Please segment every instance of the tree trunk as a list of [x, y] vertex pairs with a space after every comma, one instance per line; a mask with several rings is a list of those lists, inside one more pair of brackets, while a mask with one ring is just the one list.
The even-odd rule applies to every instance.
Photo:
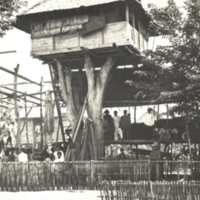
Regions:
[[[85, 55], [84, 60], [84, 67], [86, 71], [87, 80], [88, 84], [88, 116], [92, 121], [92, 131], [89, 131], [92, 144], [90, 144], [90, 140], [87, 141], [89, 146], [90, 152], [93, 152], [93, 155], [89, 155], [93, 158], [97, 159], [103, 156], [104, 142], [104, 137], [102, 119], [102, 109], [106, 88], [108, 84], [112, 77], [112, 69], [115, 69], [114, 65], [115, 61], [112, 57], [108, 57], [107, 61], [105, 63], [96, 75], [94, 70], [92, 61], [88, 55]], [[66, 105], [68, 117], [72, 127], [73, 131], [75, 128], [78, 112], [80, 108], [81, 88], [81, 81], [76, 81], [73, 79], [71, 69], [64, 65], [58, 60], [56, 60], [59, 77], [63, 98]], [[76, 159], [79, 157], [81, 142], [83, 132], [81, 128], [77, 136], [76, 143], [77, 148], [75, 153]], [[94, 153], [96, 148], [96, 154]], [[83, 154], [82, 157], [86, 157]]]
[[111, 57], [107, 58], [107, 60], [98, 73], [95, 76], [95, 72], [93, 68], [93, 64], [89, 56], [85, 54], [84, 63], [84, 67], [85, 67], [88, 84], [88, 115], [91, 120], [92, 120], [93, 128], [96, 140], [97, 148], [97, 154], [98, 158], [103, 156], [104, 142], [104, 136], [102, 120], [102, 108], [105, 94], [106, 88], [111, 79], [112, 75], [112, 69], [114, 69], [115, 60]]

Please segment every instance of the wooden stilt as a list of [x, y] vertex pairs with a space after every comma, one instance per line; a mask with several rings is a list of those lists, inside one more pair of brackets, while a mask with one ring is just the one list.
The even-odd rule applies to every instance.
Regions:
[[40, 85], [41, 83], [40, 88], [40, 100], [41, 98], [40, 103], [40, 118], [41, 122], [40, 120], [40, 126], [41, 140], [41, 147], [40, 147], [42, 151], [43, 149], [43, 109], [42, 105], [43, 107], [42, 102], [42, 98], [43, 98], [42, 94], [42, 90], [43, 86], [42, 88], [43, 81], [43, 77], [41, 77], [41, 80]]
[[[21, 149], [21, 141], [20, 126], [20, 122], [19, 113], [17, 99], [17, 94], [16, 89], [17, 91], [17, 85], [14, 85], [14, 92], [15, 90], [14, 94], [14, 98], [15, 110], [15, 116], [16, 114], [18, 128], [17, 129], [17, 146], [19, 149], [20, 151]], [[19, 67], [19, 63], [15, 69], [14, 67], [15, 74], [14, 79], [14, 83], [18, 82], [17, 81]]]
[[[25, 107], [25, 120], [26, 134], [27, 144], [29, 144], [28, 130], [28, 126], [27, 113], [27, 108], [26, 95], [25, 95], [24, 99]], [[26, 94], [26, 92], [24, 93]]]

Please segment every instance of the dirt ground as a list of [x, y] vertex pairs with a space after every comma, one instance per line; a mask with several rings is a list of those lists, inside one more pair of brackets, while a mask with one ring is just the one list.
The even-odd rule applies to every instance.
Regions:
[[0, 192], [0, 199], [3, 200], [58, 200], [56, 199], [61, 200], [101, 200], [100, 195], [100, 191], [48, 191], [44, 192]]

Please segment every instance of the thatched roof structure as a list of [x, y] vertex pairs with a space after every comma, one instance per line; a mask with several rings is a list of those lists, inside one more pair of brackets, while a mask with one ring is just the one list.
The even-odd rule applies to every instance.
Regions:
[[[38, 13], [49, 12], [61, 10], [66, 10], [77, 9], [83, 7], [88, 7], [95, 6], [103, 4], [116, 3], [114, 2], [126, 1], [124, 0], [42, 0], [27, 10], [22, 13], [21, 15], [35, 14]], [[136, 0], [132, 0], [134, 1]]]
[[[120, 5], [125, 3], [125, 0], [41, 0], [34, 5], [17, 16], [17, 20], [14, 26], [19, 29], [28, 33], [30, 33], [30, 21], [34, 19], [37, 20], [41, 20], [53, 18], [57, 16], [64, 17], [62, 16], [70, 15], [74, 12], [75, 13], [88, 13], [88, 9], [103, 9], [109, 7], [109, 6]], [[140, 0], [129, 0], [129, 2], [135, 6], [136, 10], [136, 11], [142, 19], [143, 18], [147, 23], [149, 22], [149, 18], [146, 14], [141, 4]]]

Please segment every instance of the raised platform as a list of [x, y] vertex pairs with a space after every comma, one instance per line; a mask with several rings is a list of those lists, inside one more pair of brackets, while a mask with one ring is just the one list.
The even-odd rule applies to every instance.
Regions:
[[72, 68], [77, 69], [81, 66], [83, 66], [83, 61], [85, 50], [89, 54], [94, 58], [95, 66], [100, 67], [105, 61], [108, 56], [114, 56], [119, 57], [117, 65], [131, 65], [138, 62], [140, 51], [146, 50], [148, 47], [148, 43], [141, 34], [126, 21], [113, 23], [105, 25], [106, 27], [93, 32], [85, 36], [81, 36], [79, 32], [62, 34], [39, 38], [32, 38], [32, 48], [31, 55], [34, 57], [44, 61], [47, 63], [55, 63], [54, 59], [61, 59], [63, 63], [67, 63], [68, 66]]
[[[140, 144], [151, 144], [156, 140], [116, 140], [118, 141], [114, 140], [108, 140], [110, 141], [105, 141], [104, 143], [105, 145], [116, 144], [125, 144], [129, 145]], [[188, 141], [186, 140], [168, 140], [166, 141], [161, 141], [162, 144], [180, 143], [188, 143]], [[200, 144], [200, 139], [191, 139], [191, 143], [196, 144]]]

